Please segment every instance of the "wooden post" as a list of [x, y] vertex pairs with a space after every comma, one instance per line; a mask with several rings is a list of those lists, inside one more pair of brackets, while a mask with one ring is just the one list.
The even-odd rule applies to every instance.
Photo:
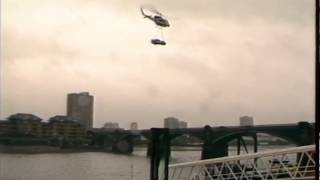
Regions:
[[240, 139], [238, 136], [237, 141], [237, 155], [240, 155], [241, 148]]
[[[169, 171], [168, 167], [169, 163], [170, 151], [170, 140], [169, 129], [167, 128], [151, 128], [152, 137], [151, 144], [151, 159], [150, 180], [168, 180], [168, 175]], [[163, 166], [160, 165], [165, 165]]]

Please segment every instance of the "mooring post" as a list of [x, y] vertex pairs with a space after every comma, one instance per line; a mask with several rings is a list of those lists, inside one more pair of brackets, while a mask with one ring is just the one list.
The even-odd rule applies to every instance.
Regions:
[[201, 158], [202, 160], [210, 158], [209, 157], [210, 152], [211, 138], [212, 140], [211, 135], [211, 127], [208, 125], [207, 124], [204, 128], [203, 135], [203, 142], [204, 140], [202, 147]]
[[252, 137], [253, 137], [254, 143], [254, 152], [257, 152], [258, 150], [258, 144], [257, 135], [255, 132]]
[[241, 148], [240, 139], [238, 136], [237, 141], [237, 155], [240, 155]]
[[147, 157], [151, 157], [152, 145], [151, 139], [147, 144]]
[[168, 175], [169, 171], [168, 164], [169, 166], [170, 148], [170, 138], [169, 129], [167, 128], [151, 128], [151, 132], [152, 136], [151, 141], [151, 163], [150, 176], [150, 180], [168, 180]]
[[[315, 141], [314, 127], [308, 122], [299, 122], [298, 124], [299, 130], [298, 134], [299, 132], [300, 141], [298, 145], [301, 146], [310, 145], [314, 143]], [[308, 159], [307, 155], [299, 153], [297, 155], [297, 160], [300, 159], [301, 159], [301, 165], [306, 165], [308, 163]], [[304, 157], [301, 157], [302, 156]]]
[[[254, 145], [254, 152], [255, 154], [258, 150], [258, 144], [257, 135], [255, 132], [252, 137], [253, 137]], [[255, 164], [256, 164], [258, 159], [256, 157], [254, 160]]]

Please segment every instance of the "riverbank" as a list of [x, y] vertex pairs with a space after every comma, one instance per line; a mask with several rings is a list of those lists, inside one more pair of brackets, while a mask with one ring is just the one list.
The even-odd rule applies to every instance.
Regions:
[[37, 145], [27, 146], [23, 146], [5, 145], [0, 145], [0, 153], [19, 154], [32, 154], [51, 153], [70, 153], [89, 152], [111, 152], [105, 149], [90, 148], [86, 147], [80, 148], [63, 148], [51, 146]]

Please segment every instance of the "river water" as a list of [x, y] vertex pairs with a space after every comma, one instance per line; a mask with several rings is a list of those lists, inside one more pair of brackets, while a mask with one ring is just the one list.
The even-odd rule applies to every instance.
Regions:
[[[97, 152], [75, 153], [69, 153], [61, 154], [57, 153], [43, 154], [8, 154], [0, 153], [0, 180], [79, 180], [149, 180], [149, 163], [150, 159], [146, 158], [146, 148], [136, 148], [132, 155], [118, 155], [110, 153]], [[200, 159], [200, 150], [194, 149], [185, 149], [182, 151], [172, 151], [172, 158], [171, 163], [184, 162]], [[285, 148], [282, 146], [267, 146], [260, 149], [258, 151], [279, 148]], [[235, 154], [235, 147], [230, 147], [230, 154]]]

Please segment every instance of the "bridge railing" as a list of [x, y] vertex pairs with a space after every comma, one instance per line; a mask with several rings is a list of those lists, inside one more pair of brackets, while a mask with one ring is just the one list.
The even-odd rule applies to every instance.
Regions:
[[314, 157], [315, 149], [315, 145], [311, 145], [307, 146], [295, 147], [285, 149], [268, 151], [249, 154], [212, 159], [169, 165], [169, 180], [213, 180], [217, 179], [221, 180], [254, 179], [315, 179], [315, 165], [316, 165]]

